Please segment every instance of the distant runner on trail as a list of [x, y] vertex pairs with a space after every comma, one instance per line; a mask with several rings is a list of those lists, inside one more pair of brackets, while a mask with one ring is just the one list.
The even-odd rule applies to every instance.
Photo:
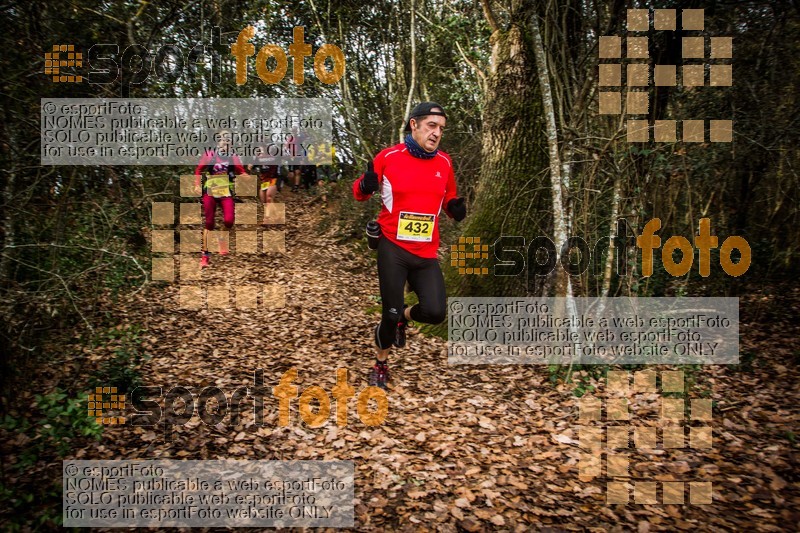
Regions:
[[[304, 134], [300, 133], [298, 127], [294, 127], [291, 134], [287, 138], [284, 144], [284, 149], [293, 157], [302, 155], [302, 146], [301, 144], [304, 139]], [[288, 165], [287, 182], [291, 184], [291, 193], [298, 193], [303, 165], [291, 164]]]
[[331, 162], [325, 164], [321, 163], [325, 158], [327, 145], [321, 142], [314, 150], [316, 166], [316, 172], [317, 184], [323, 209], [327, 207], [327, 195], [329, 187], [329, 183], [335, 182], [334, 166], [335, 160], [335, 149], [332, 143], [330, 146], [330, 154]]
[[[217, 202], [222, 208], [224, 225], [228, 229], [232, 228], [234, 221], [234, 211], [233, 182], [235, 175], [246, 173], [239, 157], [232, 150], [231, 146], [230, 131], [222, 130], [216, 134], [217, 142], [217, 148], [212, 150], [206, 150], [195, 170], [195, 188], [200, 189], [202, 176], [206, 175], [202, 191], [202, 201], [205, 223], [202, 242], [201, 268], [209, 266], [208, 238], [208, 232], [213, 230], [215, 226], [215, 217]], [[228, 254], [227, 243], [220, 239], [220, 255]]]
[[263, 146], [258, 146], [255, 150], [255, 164], [248, 167], [249, 171], [258, 176], [259, 182], [259, 198], [264, 207], [262, 225], [269, 225], [274, 219], [274, 198], [277, 192], [277, 183], [280, 167], [277, 158], [266, 155], [266, 151]]
[[[446, 296], [443, 276], [437, 258], [439, 242], [439, 217], [443, 206], [447, 215], [459, 222], [466, 217], [465, 199], [457, 196], [455, 177], [450, 157], [438, 149], [446, 122], [446, 114], [441, 106], [433, 102], [424, 102], [413, 108], [405, 129], [407, 133], [404, 142], [383, 150], [368, 164], [367, 171], [352, 185], [355, 200], [364, 201], [380, 190], [382, 207], [377, 221], [382, 233], [377, 250], [378, 273], [382, 305], [382, 319], [373, 332], [378, 353], [368, 383], [385, 389], [389, 378], [388, 357], [391, 346], [401, 347], [405, 346], [406, 326], [411, 321], [434, 324], [444, 321], [446, 314]], [[405, 305], [404, 288], [407, 280], [420, 302], [410, 308]]]

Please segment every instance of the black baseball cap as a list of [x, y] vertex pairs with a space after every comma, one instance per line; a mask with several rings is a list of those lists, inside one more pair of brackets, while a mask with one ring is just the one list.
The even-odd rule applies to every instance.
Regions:
[[411, 119], [429, 115], [435, 115], [447, 118], [442, 106], [435, 102], [422, 102], [413, 108], [410, 114], [404, 130], [406, 132], [411, 132], [410, 121]]

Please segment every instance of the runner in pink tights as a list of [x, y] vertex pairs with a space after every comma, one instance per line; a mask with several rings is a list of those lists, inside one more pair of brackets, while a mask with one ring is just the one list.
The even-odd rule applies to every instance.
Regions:
[[[214, 229], [217, 203], [222, 207], [224, 225], [228, 229], [232, 228], [234, 221], [234, 209], [233, 182], [235, 175], [246, 173], [239, 157], [232, 151], [231, 146], [230, 132], [223, 130], [216, 135], [217, 141], [217, 148], [212, 150], [206, 150], [195, 170], [195, 188], [200, 189], [202, 175], [206, 175], [202, 193], [202, 200], [205, 223], [202, 242], [201, 268], [209, 266], [208, 238], [208, 232]], [[220, 255], [228, 254], [227, 242], [220, 239]]]

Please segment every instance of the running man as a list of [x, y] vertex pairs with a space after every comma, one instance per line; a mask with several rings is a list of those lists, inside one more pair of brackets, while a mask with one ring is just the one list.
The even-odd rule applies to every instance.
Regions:
[[277, 159], [266, 155], [266, 152], [262, 146], [258, 146], [255, 150], [255, 164], [248, 167], [250, 171], [259, 177], [259, 197], [264, 207], [262, 225], [267, 225], [271, 223], [274, 217], [274, 198], [277, 192], [277, 182], [279, 175], [279, 167]]
[[[466, 217], [465, 199], [457, 196], [455, 178], [450, 157], [438, 149], [446, 122], [446, 114], [441, 106], [433, 102], [424, 102], [413, 108], [405, 129], [407, 133], [404, 142], [383, 150], [368, 164], [367, 171], [353, 183], [353, 193], [356, 200], [365, 201], [380, 189], [382, 206], [377, 220], [382, 232], [377, 251], [378, 273], [382, 305], [382, 317], [374, 332], [377, 354], [368, 384], [385, 388], [389, 379], [388, 356], [392, 346], [401, 347], [405, 346], [406, 326], [411, 321], [434, 324], [444, 321], [446, 313], [446, 294], [443, 276], [437, 258], [439, 242], [439, 217], [443, 206], [447, 215], [459, 222]], [[404, 288], [407, 280], [420, 302], [410, 308], [405, 305]]]
[[[239, 157], [232, 151], [230, 131], [222, 130], [216, 134], [217, 148], [213, 150], [206, 150], [195, 170], [195, 188], [199, 190], [203, 173], [207, 176], [203, 185], [202, 196], [202, 201], [205, 223], [202, 241], [202, 254], [200, 267], [209, 267], [208, 232], [214, 229], [217, 202], [221, 207], [223, 214], [223, 221], [226, 229], [230, 230], [234, 223], [234, 211], [233, 182], [235, 175], [246, 173]], [[219, 248], [221, 256], [228, 253], [227, 241], [220, 237]]]
[[[292, 157], [300, 156], [302, 154], [301, 143], [303, 136], [299, 131], [299, 130], [296, 126], [292, 128], [292, 133], [288, 135], [283, 147], [288, 153]], [[302, 170], [302, 165], [291, 165], [287, 165], [288, 170], [287, 175], [287, 181], [291, 186], [291, 192], [295, 193], [299, 192], [299, 188]]]

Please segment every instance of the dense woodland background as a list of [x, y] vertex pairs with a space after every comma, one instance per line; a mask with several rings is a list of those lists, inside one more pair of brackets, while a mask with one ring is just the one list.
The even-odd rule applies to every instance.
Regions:
[[[79, 419], [78, 393], [109, 372], [132, 376], [143, 355], [136, 347], [137, 330], [118, 331], [120, 298], [160, 286], [148, 280], [150, 201], [177, 199], [177, 176], [189, 168], [44, 166], [39, 165], [40, 98], [50, 97], [119, 97], [130, 80], [124, 76], [110, 85], [54, 84], [43, 72], [44, 54], [56, 42], [88, 48], [93, 43], [140, 45], [151, 51], [170, 43], [184, 50], [209, 41], [212, 27], [222, 28], [222, 82], [212, 83], [207, 64], [174, 80], [152, 78], [130, 89], [130, 97], [329, 97], [335, 106], [334, 141], [344, 181], [333, 193], [333, 209], [319, 213], [321, 228], [335, 228], [336, 245], [356, 242], [377, 206], [352, 202], [348, 188], [372, 155], [397, 140], [409, 106], [426, 99], [442, 103], [450, 117], [442, 146], [453, 158], [460, 191], [468, 198], [469, 216], [459, 227], [448, 221], [442, 226], [445, 246], [462, 234], [493, 242], [499, 235], [549, 236], [557, 242], [576, 234], [592, 244], [610, 235], [621, 218], [636, 232], [652, 217], [662, 219], [661, 237], [696, 234], [699, 218], [710, 218], [714, 235], [743, 235], [752, 247], [752, 266], [742, 279], [726, 276], [713, 252], [711, 277], [700, 278], [696, 264], [686, 277], [672, 279], [657, 262], [653, 277], [641, 277], [636, 256], [594, 255], [595, 268], [581, 275], [482, 277], [446, 272], [450, 295], [728, 295], [781, 294], [794, 287], [800, 250], [800, 6], [793, 0], [605, 2], [587, 1], [535, 2], [531, 0], [376, 0], [369, 2], [310, 0], [302, 2], [204, 0], [27, 2], [2, 2], [2, 119], [0, 123], [0, 243], [0, 381], [5, 437], [23, 431], [32, 436], [30, 464], [66, 453], [97, 430]], [[705, 36], [733, 36], [733, 87], [651, 87], [650, 118], [734, 119], [734, 143], [628, 143], [620, 116], [598, 115], [598, 36], [624, 34], [626, 8], [705, 8]], [[248, 84], [236, 86], [228, 45], [246, 24], [256, 25], [255, 50], [270, 42], [288, 48], [294, 26], [305, 26], [305, 39], [315, 50], [324, 43], [337, 44], [346, 54], [346, 73], [338, 85], [326, 86], [310, 75], [311, 59], [306, 61], [306, 82], [297, 87], [288, 75], [280, 85], [263, 85], [251, 63]], [[680, 32], [650, 31], [651, 64], [680, 64]], [[80, 357], [110, 343], [122, 349], [121, 360], [97, 363]], [[72, 422], [41, 430], [36, 421], [49, 411]], [[629, 264], [623, 276], [608, 267], [612, 260]], [[16, 493], [7, 480], [0, 487], [0, 498]], [[23, 460], [3, 466], [6, 477]], [[39, 527], [48, 528], [53, 517], [39, 518]], [[65, 373], [64, 360], [79, 361]]]

